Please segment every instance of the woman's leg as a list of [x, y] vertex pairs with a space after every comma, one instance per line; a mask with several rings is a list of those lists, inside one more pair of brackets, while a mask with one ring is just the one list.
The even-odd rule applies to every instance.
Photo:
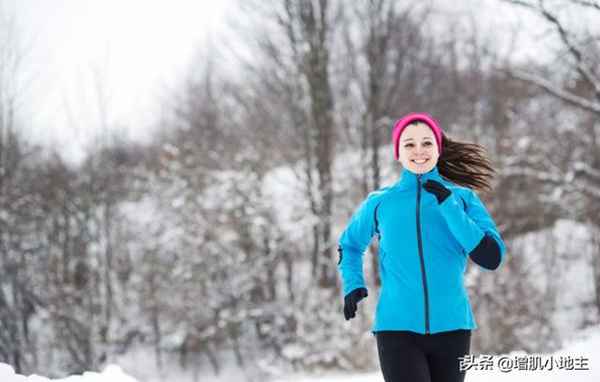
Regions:
[[414, 339], [418, 334], [406, 331], [383, 331], [376, 333], [376, 337], [379, 359], [381, 368], [385, 382], [430, 382], [430, 378], [427, 361], [423, 350]]
[[463, 357], [470, 352], [470, 344], [471, 330], [461, 329], [446, 332], [436, 333], [428, 336], [424, 344], [428, 364], [431, 377], [431, 382], [463, 382], [467, 371], [460, 371], [459, 367], [460, 363], [459, 357]]

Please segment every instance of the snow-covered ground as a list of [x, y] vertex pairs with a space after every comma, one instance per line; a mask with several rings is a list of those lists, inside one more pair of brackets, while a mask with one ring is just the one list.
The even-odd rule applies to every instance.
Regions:
[[49, 379], [45, 377], [36, 375], [25, 376], [16, 374], [11, 366], [0, 362], [0, 382], [47, 382], [51, 381], [70, 382], [138, 382], [133, 377], [126, 375], [118, 365], [108, 365], [101, 373], [91, 372], [86, 372], [82, 375], [75, 375], [60, 379]]
[[[490, 358], [488, 370], [475, 370], [483, 367], [483, 354], [472, 354], [474, 360], [469, 364], [473, 367], [467, 372], [466, 382], [522, 382], [553, 381], [596, 382], [600, 381], [600, 325], [579, 332], [559, 351], [548, 354], [529, 354], [522, 352], [514, 352], [501, 356], [497, 355]], [[0, 363], [0, 382], [47, 382], [51, 381], [72, 382], [152, 382], [161, 380], [153, 378], [149, 381], [134, 378], [124, 373], [119, 366], [113, 365], [107, 366], [102, 373], [87, 372], [82, 375], [76, 375], [65, 378], [52, 380], [47, 378], [34, 375], [28, 377], [15, 374], [13, 368], [9, 365]], [[274, 382], [382, 382], [383, 379], [379, 371], [366, 374], [349, 374], [335, 373], [318, 376], [295, 375], [278, 378]], [[200, 377], [201, 381], [225, 381], [225, 379], [216, 377], [206, 379]], [[531, 360], [537, 360], [538, 365], [544, 365], [544, 371], [538, 366], [538, 370], [532, 370], [532, 365], [536, 362]], [[164, 381], [174, 380], [167, 377]], [[530, 360], [529, 362], [518, 362], [523, 360]], [[230, 378], [228, 381], [235, 382]]]

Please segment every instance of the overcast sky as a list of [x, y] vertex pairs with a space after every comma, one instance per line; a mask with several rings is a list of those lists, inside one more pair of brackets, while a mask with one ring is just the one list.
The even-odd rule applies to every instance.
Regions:
[[172, 87], [184, 69], [190, 65], [192, 58], [210, 40], [218, 39], [232, 1], [187, 0], [0, 0], [0, 6], [16, 19], [19, 29], [19, 40], [26, 45], [27, 58], [27, 98], [32, 100], [33, 105], [26, 105], [21, 109], [25, 125], [30, 127], [26, 133], [35, 141], [68, 144], [75, 157], [82, 154], [83, 146], [100, 123], [94, 78], [101, 78], [102, 90], [106, 94], [108, 123], [118, 132], [137, 139], [148, 138], [148, 126], [157, 115], [159, 98], [164, 95], [164, 87]]

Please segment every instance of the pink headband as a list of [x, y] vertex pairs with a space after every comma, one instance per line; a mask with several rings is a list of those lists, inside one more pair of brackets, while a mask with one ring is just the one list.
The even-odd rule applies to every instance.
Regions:
[[442, 151], [442, 131], [437, 122], [432, 117], [427, 114], [421, 113], [411, 113], [398, 120], [394, 125], [393, 132], [394, 152], [394, 156], [395, 160], [399, 160], [399, 143], [400, 137], [404, 129], [409, 125], [414, 122], [418, 121], [422, 121], [430, 127], [434, 134], [438, 148], [439, 155]]

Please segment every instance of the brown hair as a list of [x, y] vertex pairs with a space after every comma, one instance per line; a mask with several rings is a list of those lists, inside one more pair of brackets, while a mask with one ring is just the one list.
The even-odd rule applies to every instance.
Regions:
[[479, 144], [454, 140], [442, 133], [442, 153], [438, 160], [438, 170], [441, 175], [451, 181], [459, 185], [468, 187], [478, 191], [491, 191], [491, 181], [496, 173], [487, 155], [485, 148]]

